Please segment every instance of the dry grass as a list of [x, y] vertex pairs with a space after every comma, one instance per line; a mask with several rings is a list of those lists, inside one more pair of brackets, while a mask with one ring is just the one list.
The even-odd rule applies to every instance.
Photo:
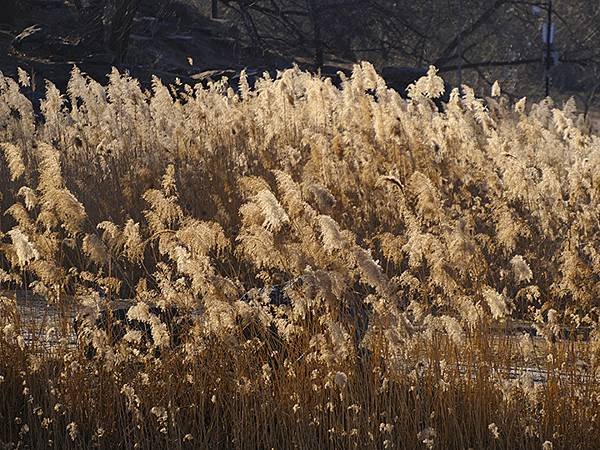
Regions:
[[[541, 448], [598, 448], [600, 432], [598, 297], [600, 289], [599, 224], [600, 142], [569, 102], [560, 110], [549, 102], [528, 106], [525, 99], [512, 106], [494, 89], [495, 98], [477, 99], [467, 87], [462, 97], [455, 92], [443, 114], [431, 102], [443, 86], [434, 71], [415, 85], [408, 103], [386, 87], [369, 64], [362, 64], [341, 87], [294, 69], [237, 94], [222, 83], [210, 87], [164, 86], [157, 80], [151, 92], [142, 91], [136, 81], [113, 71], [105, 88], [74, 70], [66, 99], [50, 84], [37, 121], [25, 95], [26, 80], [0, 79], [1, 204], [0, 287], [7, 290], [25, 289], [60, 315], [58, 323], [35, 322], [50, 339], [32, 337], [14, 299], [3, 295], [0, 305], [0, 444], [8, 448]], [[129, 316], [147, 325], [153, 340], [145, 344], [136, 328], [116, 342], [92, 321], [80, 327], [76, 346], [69, 317], [74, 307], [93, 315], [122, 297], [136, 302]], [[188, 319], [178, 336], [149, 309], [175, 306]], [[290, 304], [271, 305], [257, 289], [281, 284]], [[538, 337], [513, 332], [521, 322], [536, 327]]]

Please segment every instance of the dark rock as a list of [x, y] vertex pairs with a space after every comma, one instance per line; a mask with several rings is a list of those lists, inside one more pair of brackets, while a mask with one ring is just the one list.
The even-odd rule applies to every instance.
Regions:
[[231, 69], [216, 69], [214, 70], [208, 70], [204, 71], [191, 75], [191, 77], [194, 81], [199, 82], [206, 86], [210, 82], [216, 82], [226, 77], [229, 79], [238, 73], [238, 71]]
[[[141, 333], [141, 340], [138, 348], [145, 353], [153, 348], [155, 356], [159, 356], [160, 352], [155, 347], [151, 324], [138, 320], [129, 318], [128, 314], [132, 306], [99, 311], [95, 318], [84, 315], [77, 315], [73, 320], [73, 328], [78, 337], [78, 341], [84, 345], [86, 358], [92, 359], [96, 354], [96, 349], [86, 334], [88, 328], [104, 331], [108, 337], [109, 343], [113, 345], [121, 341], [129, 331], [137, 331]], [[192, 327], [192, 321], [189, 316], [185, 316], [175, 307], [161, 308], [153, 306], [149, 308], [149, 313], [161, 323], [165, 324], [170, 337], [170, 348], [175, 349], [182, 345], [186, 332]]]
[[[269, 308], [273, 310], [278, 307], [285, 306], [291, 307], [293, 302], [287, 293], [287, 289], [293, 289], [304, 288], [311, 289], [310, 281], [301, 276], [284, 284], [270, 286], [259, 289], [253, 289], [249, 291], [242, 297], [242, 301]], [[355, 341], [358, 347], [368, 328], [371, 311], [371, 307], [361, 301], [357, 301], [341, 302], [343, 308], [340, 310], [341, 318], [344, 322], [351, 325]], [[269, 329], [269, 334], [277, 340], [281, 340], [274, 326]]]
[[427, 75], [427, 71], [426, 69], [410, 67], [401, 67], [390, 66], [380, 69], [381, 76], [385, 79], [388, 86], [393, 88], [399, 92], [404, 97], [406, 97], [408, 86], [416, 81], [420, 78]]
[[12, 52], [29, 57], [41, 58], [50, 61], [68, 61], [73, 59], [78, 60], [86, 55], [86, 48], [80, 45], [80, 39], [59, 36], [51, 32], [49, 28], [44, 25], [35, 24], [24, 29], [12, 40], [11, 47]]
[[41, 25], [36, 24], [23, 29], [14, 39], [12, 43], [13, 49], [23, 52], [30, 53], [28, 52], [36, 51], [43, 47], [48, 40], [50, 36], [47, 30]]
[[[398, 92], [403, 98], [407, 98], [408, 94], [407, 90], [409, 86], [420, 78], [426, 76], [428, 70], [423, 68], [405, 67], [399, 67], [391, 66], [382, 68], [380, 72], [381, 76], [386, 80], [386, 84]], [[445, 87], [443, 95], [438, 99], [433, 100], [440, 109], [441, 103], [448, 103], [452, 86], [445, 82]]]
[[[408, 97], [407, 88], [420, 78], [427, 75], [427, 69], [408, 67], [384, 67], [380, 72], [381, 77], [385, 80], [387, 87], [395, 90], [404, 98]], [[237, 91], [239, 87], [241, 69], [229, 68], [223, 69], [207, 70], [190, 76], [194, 81], [202, 83], [205, 87], [210, 82], [216, 82], [226, 77], [230, 87]], [[323, 78], [331, 80], [332, 84], [338, 88], [341, 88], [342, 82], [341, 74], [348, 78], [352, 76], [352, 71], [344, 67], [332, 66], [327, 65], [317, 70], [313, 70], [309, 65], [300, 69], [320, 74]], [[274, 79], [277, 75], [277, 70], [285, 69], [287, 67], [247, 67], [246, 72], [247, 82], [252, 89], [259, 78], [262, 78], [266, 72]], [[452, 86], [445, 82], [445, 89], [443, 95], [439, 98], [433, 100], [440, 111], [443, 110], [443, 104], [448, 102]], [[367, 92], [370, 94], [377, 100], [377, 92]]]

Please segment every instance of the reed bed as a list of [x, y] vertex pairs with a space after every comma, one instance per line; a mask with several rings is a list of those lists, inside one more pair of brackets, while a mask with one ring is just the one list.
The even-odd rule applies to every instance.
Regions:
[[[0, 76], [0, 276], [0, 425], [0, 448], [219, 448], [594, 449], [600, 447], [600, 338], [598, 308], [600, 285], [600, 139], [570, 100], [560, 107], [548, 99], [529, 105], [525, 99], [510, 104], [496, 82], [489, 97], [479, 99], [468, 86], [453, 91], [442, 109], [435, 102], [445, 87], [433, 68], [410, 88], [408, 101], [386, 86], [370, 64], [362, 62], [338, 88], [330, 80], [292, 68], [271, 79], [267, 74], [251, 87], [243, 75], [236, 91], [224, 81], [204, 86], [164, 85], [156, 78], [147, 91], [135, 79], [113, 70], [104, 86], [74, 68], [66, 94], [47, 82], [44, 100], [35, 106], [27, 73], [20, 71], [18, 80]], [[118, 338], [99, 318], [125, 298], [129, 303], [126, 333]], [[52, 312], [31, 320], [19, 306], [21, 295]], [[156, 311], [177, 310], [177, 329]], [[274, 287], [284, 301], [273, 302]]]

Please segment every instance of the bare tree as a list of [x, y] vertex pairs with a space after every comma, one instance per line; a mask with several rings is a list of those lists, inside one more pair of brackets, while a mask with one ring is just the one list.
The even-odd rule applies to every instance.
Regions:
[[141, 0], [113, 0], [111, 14], [108, 21], [110, 27], [107, 31], [108, 37], [107, 41], [109, 49], [113, 55], [114, 59], [118, 62], [122, 62], [126, 56], [129, 42], [130, 35], [134, 17], [140, 5]]
[[85, 27], [86, 38], [91, 41], [102, 42], [103, 46], [111, 55], [114, 63], [118, 63], [123, 62], [126, 57], [133, 20], [141, 4], [141, 0], [90, 0], [85, 8], [80, 2], [76, 2]]
[[[503, 84], [504, 92], [515, 95], [544, 94], [542, 79], [547, 59], [540, 31], [546, 15], [535, 16], [531, 11], [534, 6], [543, 10], [548, 6], [547, 0], [454, 0], [418, 2], [411, 0], [221, 0], [233, 17], [238, 16], [252, 45], [288, 55], [309, 58], [317, 68], [333, 58], [351, 61], [367, 59], [383, 67], [388, 65], [419, 67], [435, 65], [451, 79], [460, 71], [469, 84], [485, 88], [496, 79], [508, 80]], [[570, 83], [586, 98], [598, 98], [592, 82], [579, 83], [579, 79], [588, 78], [600, 68], [600, 4], [595, 0], [554, 1], [553, 20], [557, 25], [557, 42], [553, 51], [560, 57], [551, 69], [552, 89], [567, 93]], [[563, 72], [568, 82], [558, 81]], [[461, 82], [457, 76], [454, 82]]]
[[255, 1], [241, 0], [221, 0], [225, 5], [239, 17], [242, 26], [251, 42], [262, 49], [267, 49], [309, 58], [315, 67], [322, 67], [327, 56], [338, 55], [347, 55], [351, 52], [352, 30], [356, 31], [360, 16], [359, 12], [366, 13], [367, 1], [355, 0], [259, 0]]

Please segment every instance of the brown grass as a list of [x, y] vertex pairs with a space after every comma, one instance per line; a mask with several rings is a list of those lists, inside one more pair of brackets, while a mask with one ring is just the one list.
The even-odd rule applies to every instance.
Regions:
[[[9, 448], [400, 448], [597, 448], [599, 444], [598, 327], [600, 139], [591, 133], [570, 102], [560, 110], [551, 103], [510, 105], [502, 96], [478, 100], [467, 87], [463, 97], [454, 92], [444, 113], [431, 102], [443, 85], [433, 70], [413, 87], [408, 103], [386, 87], [369, 64], [362, 64], [340, 90], [314, 76], [293, 69], [235, 93], [223, 83], [209, 87], [164, 86], [156, 79], [151, 93], [142, 91], [136, 81], [113, 71], [108, 87], [100, 86], [75, 70], [65, 98], [50, 84], [38, 120], [16, 81], [0, 79], [0, 185], [0, 289], [23, 291], [56, 313], [57, 321], [23, 317], [15, 299], [3, 294], [0, 305], [0, 445]], [[119, 299], [131, 299], [135, 307], [129, 314], [152, 330], [152, 349], [133, 330], [116, 342], [92, 320], [81, 326], [76, 340], [70, 318], [75, 309], [93, 316]], [[174, 306], [187, 317], [180, 346], [171, 345], [174, 335], [148, 308]], [[279, 284], [290, 304], [270, 306], [263, 293]], [[535, 339], [516, 330], [536, 328]], [[30, 337], [33, 325], [46, 337]]]

